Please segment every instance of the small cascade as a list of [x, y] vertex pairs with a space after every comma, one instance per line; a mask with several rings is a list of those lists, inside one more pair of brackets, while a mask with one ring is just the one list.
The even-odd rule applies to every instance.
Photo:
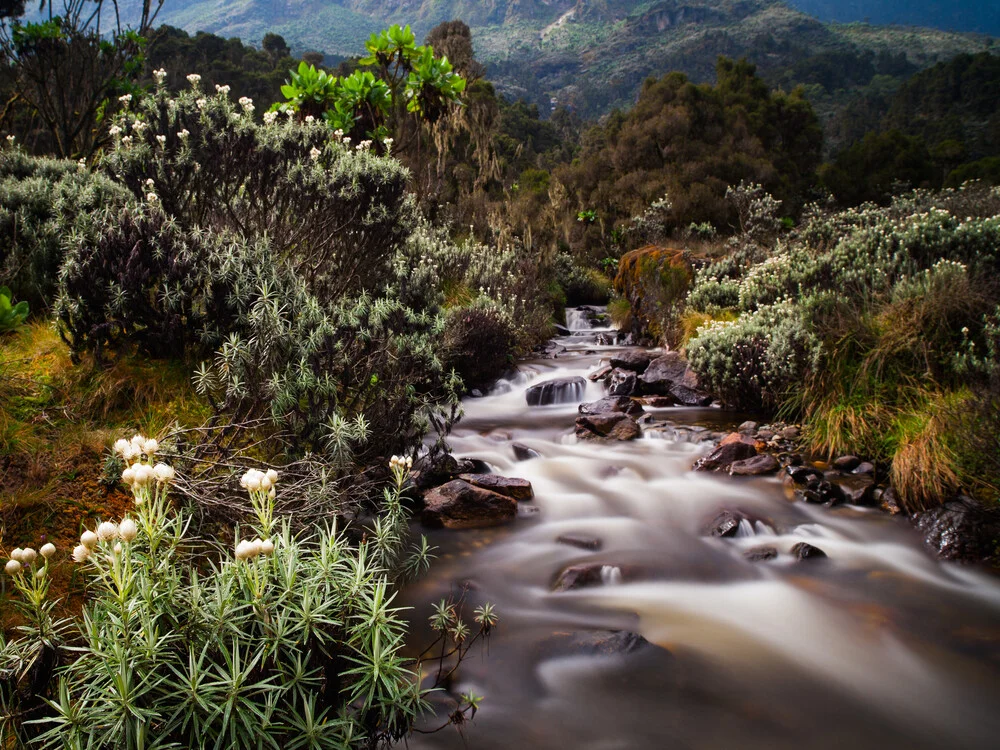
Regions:
[[622, 580], [622, 574], [621, 570], [618, 566], [608, 565], [603, 565], [600, 572], [602, 584], [608, 586], [621, 584]]
[[541, 406], [572, 403], [578, 403], [582, 401], [586, 390], [587, 382], [583, 377], [574, 377], [570, 378], [558, 378], [534, 385], [527, 389], [525, 393], [526, 401], [529, 406]]

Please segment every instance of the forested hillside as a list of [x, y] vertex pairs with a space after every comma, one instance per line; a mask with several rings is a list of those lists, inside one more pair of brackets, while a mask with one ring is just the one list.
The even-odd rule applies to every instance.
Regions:
[[941, 2], [937, 0], [788, 0], [790, 5], [821, 20], [846, 23], [861, 21], [874, 24], [893, 24], [931, 27], [945, 30], [977, 32], [1000, 36], [1000, 4], [979, 0], [956, 0], [952, 2]]

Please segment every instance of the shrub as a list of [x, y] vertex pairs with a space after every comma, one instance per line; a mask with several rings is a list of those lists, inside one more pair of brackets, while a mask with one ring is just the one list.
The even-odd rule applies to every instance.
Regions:
[[556, 257], [555, 270], [555, 279], [564, 292], [569, 306], [592, 304], [599, 305], [607, 303], [611, 294], [611, 283], [607, 276], [596, 269], [582, 268], [576, 264], [571, 256], [565, 253], [561, 253]]
[[[355, 549], [334, 526], [296, 535], [273, 510], [282, 482], [275, 471], [248, 470], [241, 481], [255, 509], [245, 526], [235, 528], [233, 548], [188, 537], [184, 515], [174, 509], [167, 493], [176, 472], [164, 463], [153, 465], [158, 443], [138, 436], [115, 447], [132, 465], [121, 474], [135, 496], [135, 512], [118, 523], [107, 520], [85, 533], [71, 555], [89, 586], [82, 618], [56, 621], [48, 588], [60, 555], [53, 545], [13, 551], [5, 567], [16, 592], [12, 602], [26, 623], [12, 640], [0, 639], [0, 688], [4, 702], [16, 702], [11, 732], [23, 742], [40, 747], [81, 746], [135, 748], [153, 745], [195, 747], [377, 748], [401, 738], [428, 705], [419, 680], [421, 661], [407, 662], [400, 653], [407, 627], [394, 603], [394, 585], [408, 573], [423, 571], [430, 557], [426, 541], [407, 551], [407, 517], [399, 499], [410, 463], [392, 458], [393, 485], [385, 492], [385, 513], [375, 520], [369, 536]], [[489, 604], [476, 610], [477, 633], [462, 621], [457, 606], [443, 601], [431, 622], [440, 635], [441, 653], [460, 658], [497, 623]], [[476, 709], [479, 697], [467, 695], [451, 719], [457, 722]]]
[[513, 363], [515, 348], [515, 327], [503, 310], [486, 298], [480, 298], [468, 306], [453, 308], [447, 314], [444, 336], [444, 360], [446, 368], [453, 368], [461, 378], [467, 389], [482, 388], [488, 385]]

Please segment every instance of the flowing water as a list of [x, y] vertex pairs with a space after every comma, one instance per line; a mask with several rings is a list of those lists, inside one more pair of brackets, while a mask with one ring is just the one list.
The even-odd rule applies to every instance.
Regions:
[[[421, 626], [432, 602], [467, 589], [470, 607], [487, 600], [496, 605], [502, 621], [484, 649], [474, 649], [460, 667], [451, 690], [485, 695], [482, 710], [463, 730], [416, 736], [408, 744], [415, 748], [626, 750], [634, 748], [988, 748], [1000, 744], [1000, 581], [972, 569], [936, 562], [922, 549], [920, 539], [904, 520], [852, 507], [829, 509], [794, 501], [776, 479], [739, 479], [691, 472], [691, 464], [711, 446], [699, 438], [741, 420], [718, 409], [646, 409], [657, 419], [637, 442], [614, 444], [578, 443], [572, 433], [577, 404], [528, 408], [524, 391], [533, 381], [591, 373], [614, 348], [596, 342], [614, 338], [605, 330], [584, 330], [556, 340], [566, 350], [557, 359], [522, 362], [519, 376], [481, 399], [470, 399], [451, 443], [457, 455], [484, 459], [500, 474], [529, 478], [537, 495], [514, 524], [493, 530], [431, 532], [439, 556], [429, 576], [406, 592], [405, 603], [414, 607], [416, 638], [431, 637]], [[596, 655], [565, 648], [566, 634], [612, 630], [636, 632], [653, 644], [624, 654]], [[565, 567], [580, 563], [600, 563], [600, 585], [554, 594], [551, 585]], [[740, 510], [749, 517], [735, 539], [706, 538], [705, 526], [722, 509]], [[825, 551], [828, 559], [796, 561], [788, 550], [804, 540]], [[763, 543], [778, 548], [777, 559], [749, 563], [742, 553]], [[602, 543], [597, 552], [556, 541], [567, 534], [593, 537]], [[514, 441], [536, 450], [541, 457], [515, 461]], [[585, 401], [603, 397], [603, 385], [588, 384]], [[571, 328], [587, 328], [587, 316], [572, 314]]]

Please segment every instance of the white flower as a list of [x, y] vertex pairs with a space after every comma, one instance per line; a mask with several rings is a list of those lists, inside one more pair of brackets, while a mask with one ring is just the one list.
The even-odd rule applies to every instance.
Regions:
[[305, 123], [310, 124], [314, 122], [315, 118], [313, 115], [307, 115], [304, 119]]
[[121, 138], [121, 144], [127, 147], [130, 146], [133, 140], [132, 136], [126, 135]]
[[157, 440], [153, 438], [149, 438], [143, 442], [143, 451], [147, 456], [151, 456], [157, 452], [159, 448], [159, 445]]
[[98, 527], [97, 532], [97, 536], [100, 541], [109, 541], [116, 538], [118, 534], [118, 529], [117, 525], [109, 521], [104, 521]]
[[117, 136], [122, 133], [122, 129], [119, 125], [114, 125], [109, 128], [109, 134], [113, 136]]
[[250, 541], [251, 557], [255, 558], [261, 554], [263, 550], [263, 543], [261, 539], [255, 538], [251, 543]]
[[134, 483], [135, 479], [135, 472], [133, 468], [130, 467], [125, 469], [122, 473], [121, 478], [125, 484], [130, 486]]
[[131, 103], [132, 99], [132, 95], [127, 93], [119, 97], [119, 102], [127, 107]]
[[160, 134], [156, 136], [156, 139], [158, 143], [161, 148], [164, 147], [167, 139], [165, 135]]
[[277, 118], [278, 113], [273, 111], [264, 113], [263, 117], [263, 121], [265, 125], [269, 125], [274, 124]]
[[116, 556], [120, 556], [123, 550], [122, 544], [119, 542], [119, 543], [114, 544], [113, 551]]
[[94, 549], [98, 542], [97, 534], [90, 530], [85, 530], [80, 538], [81, 545], [90, 550]]
[[153, 76], [157, 84], [162, 84], [167, 76], [167, 71], [162, 68], [153, 72]]
[[313, 147], [310, 152], [310, 158], [314, 161], [318, 160], [322, 153], [317, 147]]
[[21, 557], [23, 553], [23, 549], [18, 547], [13, 550], [10, 555], [10, 558], [19, 562], [21, 561]]
[[190, 74], [186, 76], [186, 78], [193, 88], [197, 88], [201, 80], [201, 76], [198, 74]]
[[136, 538], [138, 530], [135, 521], [130, 518], [124, 518], [119, 526], [119, 534], [122, 540], [127, 543], [132, 541]]
[[177, 135], [182, 140], [187, 138], [190, 134], [189, 130], [185, 128], [178, 132]]
[[148, 125], [145, 121], [141, 120], [136, 120], [132, 125], [134, 132], [142, 133], [146, 129]]
[[251, 98], [245, 96], [240, 98], [238, 102], [245, 112], [250, 113], [254, 110], [254, 106], [253, 101]]
[[147, 464], [135, 464], [133, 468], [135, 472], [135, 483], [139, 486], [145, 486], [157, 479], [155, 469]]
[[170, 466], [163, 463], [159, 463], [152, 468], [152, 472], [157, 482], [164, 484], [174, 481], [175, 476], [175, 470]]
[[83, 563], [90, 556], [91, 549], [82, 544], [75, 547], [72, 552], [72, 559], [78, 563]]
[[344, 134], [343, 130], [338, 128], [334, 131], [334, 135], [337, 140], [341, 140], [343, 138]]
[[47, 560], [51, 558], [56, 552], [56, 547], [51, 543], [47, 543], [41, 547], [39, 551], [43, 558]]
[[246, 540], [242, 540], [237, 545], [235, 549], [235, 555], [238, 560], [245, 560], [250, 558], [253, 547], [252, 543]]
[[32, 548], [29, 547], [24, 549], [21, 553], [20, 557], [20, 561], [25, 565], [30, 565], [34, 563], [37, 558], [37, 552]]
[[22, 569], [22, 565], [19, 561], [14, 559], [10, 559], [5, 566], [5, 572], [9, 575], [13, 576], [19, 574]]
[[203, 98], [198, 98], [195, 103], [199, 110], [203, 110], [207, 103], [207, 99]]
[[390, 152], [393, 144], [394, 143], [394, 139], [390, 137], [386, 137], [383, 141], [385, 147], [387, 152]]
[[151, 204], [151, 205], [155, 205], [159, 200], [158, 196], [154, 193], [147, 193], [146, 198], [147, 202]]
[[289, 108], [284, 111], [284, 112], [289, 119], [289, 120], [293, 119], [295, 115], [295, 111], [293, 109]]
[[117, 453], [124, 458], [131, 447], [131, 443], [127, 440], [123, 438], [119, 438], [114, 444], [113, 449], [115, 453]]
[[266, 477], [263, 473], [256, 469], [250, 469], [242, 476], [240, 484], [246, 489], [250, 491], [257, 491], [261, 489], [261, 481]]
[[230, 91], [230, 85], [222, 85], [216, 84], [215, 88], [218, 93], [224, 95], [228, 95]]
[[148, 178], [145, 182], [146, 187], [150, 189], [154, 188], [154, 181], [152, 178]]
[[273, 469], [269, 469], [266, 473], [267, 478], [269, 479], [272, 484], [276, 484], [278, 480], [278, 475], [277, 471]]
[[344, 136], [342, 140], [345, 146], [349, 146], [351, 139], [352, 138]]
[[357, 144], [356, 149], [358, 151], [367, 150], [372, 144], [372, 140], [362, 140]]
[[14, 146], [16, 141], [16, 137], [12, 134], [10, 134], [6, 136], [6, 140], [9, 145], [13, 147]]
[[273, 553], [275, 546], [272, 540], [268, 539], [261, 542], [261, 550], [262, 554], [269, 555]]

